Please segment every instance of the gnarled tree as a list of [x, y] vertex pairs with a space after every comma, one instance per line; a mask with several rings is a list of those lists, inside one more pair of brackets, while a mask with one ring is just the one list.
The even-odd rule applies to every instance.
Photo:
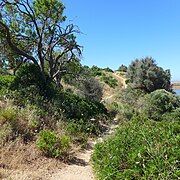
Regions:
[[[56, 82], [57, 86], [59, 86], [61, 77], [65, 72], [64, 65], [72, 61], [75, 56], [79, 56], [81, 53], [81, 47], [77, 44], [75, 34], [79, 32], [78, 28], [72, 24], [65, 25], [66, 18], [63, 14], [64, 8], [65, 8], [61, 1], [57, 0], [1, 0], [0, 7], [0, 38], [6, 45], [6, 52], [11, 52], [11, 57], [15, 58], [17, 63], [16, 69], [23, 63], [30, 61], [39, 66], [41, 71], [41, 73], [45, 74], [45, 69], [48, 69], [49, 76]], [[9, 60], [8, 56], [6, 60]]]

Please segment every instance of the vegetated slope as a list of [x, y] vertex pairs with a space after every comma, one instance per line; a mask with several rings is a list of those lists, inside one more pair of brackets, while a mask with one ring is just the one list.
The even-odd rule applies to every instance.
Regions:
[[[101, 107], [97, 108], [95, 104], [91, 104], [91, 101], [87, 101], [82, 98], [67, 92], [58, 93], [58, 100], [56, 96], [56, 102], [53, 100], [56, 104], [52, 104], [43, 100], [40, 95], [35, 96], [31, 93], [39, 90], [33, 87], [39, 87], [40, 84], [32, 86], [32, 90], [30, 84], [27, 88], [26, 83], [23, 83], [19, 89], [13, 93], [11, 92], [16, 101], [20, 106], [16, 105], [11, 101], [9, 105], [7, 99], [3, 100], [3, 94], [0, 104], [0, 122], [2, 125], [0, 134], [3, 145], [0, 150], [0, 178], [24, 179], [41, 178], [46, 179], [53, 178], [57, 179], [60, 174], [63, 176], [68, 174], [69, 168], [76, 174], [78, 168], [79, 170], [79, 174], [90, 177], [90, 179], [93, 175], [89, 161], [92, 150], [86, 150], [82, 152], [77, 151], [78, 146], [74, 147], [71, 146], [70, 151], [66, 154], [70, 157], [63, 157], [59, 159], [54, 159], [49, 157], [45, 157], [43, 153], [38, 150], [37, 146], [37, 138], [43, 135], [39, 132], [45, 128], [45, 133], [50, 137], [55, 133], [48, 130], [50, 129], [60, 134], [60, 137], [65, 135], [65, 139], [71, 136], [71, 140], [78, 144], [79, 146], [86, 145], [89, 134], [97, 131], [99, 126], [98, 122], [83, 122], [83, 114], [79, 114], [80, 110], [74, 111], [75, 106], [80, 105], [82, 109], [81, 112], [87, 113], [90, 109], [94, 108], [100, 111]], [[118, 75], [116, 75], [112, 72], [104, 72], [107, 76], [102, 79], [95, 77], [102, 84], [103, 90], [103, 99], [110, 99], [123, 88], [123, 79]], [[56, 118], [65, 118], [61, 111], [57, 111], [59, 107], [64, 108], [64, 112], [71, 118], [73, 118], [73, 112], [77, 115], [76, 119], [72, 119], [69, 124], [64, 125], [62, 120], [56, 122]], [[41, 141], [38, 146], [49, 156], [59, 156], [59, 152], [55, 150], [46, 148], [42, 143], [47, 143], [42, 139], [46, 137], [41, 137]], [[2, 76], [2, 82], [4, 82], [2, 90], [2, 95], [14, 80], [13, 76], [7, 78]], [[45, 113], [41, 106], [36, 107], [36, 104], [22, 104], [28, 100], [36, 103], [37, 102], [41, 104], [47, 108], [48, 112]], [[48, 113], [52, 113], [52, 117], [47, 117]], [[57, 133], [53, 138], [59, 138]], [[59, 106], [58, 102], [64, 106]], [[98, 121], [103, 119], [101, 118], [96, 120]], [[62, 161], [68, 161], [64, 164]], [[26, 97], [21, 95], [22, 92]], [[7, 97], [11, 97], [10, 93]], [[34, 78], [34, 75], [29, 77]], [[42, 122], [42, 126], [38, 126], [41, 124]], [[72, 165], [68, 165], [69, 162]], [[52, 144], [50, 145], [54, 148]]]
[[106, 101], [110, 100], [110, 99], [112, 100], [115, 95], [121, 91], [121, 90], [126, 88], [126, 82], [125, 82], [126, 80], [125, 75], [123, 75], [118, 72], [111, 72], [103, 71], [106, 75], [114, 78], [117, 82], [115, 86], [113, 87], [110, 86], [100, 78], [99, 77], [97, 78], [102, 85], [103, 87], [103, 100]]
[[[144, 72], [139, 74], [139, 66], [135, 69], [133, 62], [130, 70], [137, 76], [134, 79], [134, 75], [130, 76], [128, 80], [129, 83], [127, 88], [118, 95], [115, 102], [110, 104], [111, 109], [118, 114], [118, 121], [121, 123], [117, 132], [111, 137], [105, 141], [96, 145], [94, 151], [92, 160], [94, 169], [98, 178], [103, 180], [120, 179], [178, 179], [179, 177], [179, 147], [180, 105], [180, 98], [173, 93], [170, 84], [170, 72], [162, 69], [161, 67], [157, 67], [160, 71], [163, 77], [159, 77], [156, 73], [156, 67], [154, 70], [155, 74], [151, 74], [141, 65], [140, 72]], [[135, 62], [146, 63], [149, 68], [149, 61], [143, 59]], [[157, 77], [156, 81], [152, 81], [150, 77]], [[161, 84], [156, 84], [157, 81], [162, 81]], [[143, 76], [144, 74], [148, 76]]]
[[102, 143], [96, 145], [93, 155], [93, 160], [94, 168], [99, 179], [102, 180], [106, 179], [108, 180], [115, 179], [113, 180], [124, 179], [178, 179], [179, 175], [178, 163], [179, 151], [179, 122], [177, 121], [167, 122], [169, 121], [159, 122], [155, 122], [148, 119], [144, 119], [141, 117], [136, 117], [130, 121], [123, 124], [119, 128], [115, 135], [111, 137], [106, 141]]

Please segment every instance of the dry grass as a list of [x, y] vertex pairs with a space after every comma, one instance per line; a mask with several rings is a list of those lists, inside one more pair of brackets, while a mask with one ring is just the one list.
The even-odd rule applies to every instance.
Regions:
[[[51, 158], [47, 158], [42, 155], [41, 154], [37, 149], [35, 146], [35, 143], [31, 142], [32, 143], [24, 144], [20, 139], [15, 142], [11, 142], [6, 145], [2, 148], [0, 150], [0, 177], [2, 178], [6, 177], [14, 179], [16, 179], [19, 177], [26, 177], [28, 180], [28, 176], [31, 179], [35, 179], [39, 178], [39, 179], [47, 177], [47, 178], [54, 172], [63, 167], [63, 164], [61, 160]], [[16, 174], [17, 178], [15, 176]]]

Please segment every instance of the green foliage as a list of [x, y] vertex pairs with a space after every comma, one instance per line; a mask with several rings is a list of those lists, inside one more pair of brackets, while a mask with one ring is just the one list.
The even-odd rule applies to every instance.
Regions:
[[[9, 74], [6, 68], [2, 68], [1, 66], [2, 66], [0, 61], [0, 76], [3, 75], [8, 75]], [[1, 57], [0, 56], [0, 58], [1, 58]]]
[[79, 60], [76, 59], [72, 61], [67, 64], [64, 65], [63, 69], [65, 72], [63, 76], [62, 77], [65, 83], [72, 85], [77, 86], [78, 82], [79, 84], [79, 79], [84, 77], [89, 75], [88, 74], [87, 71], [89, 70], [83, 67], [79, 61]]
[[150, 57], [151, 58], [147, 57], [143, 59], [137, 59], [131, 63], [132, 64], [128, 67], [127, 74], [127, 78], [130, 86], [131, 86], [134, 88], [140, 89], [145, 91], [146, 92], [151, 92], [158, 89], [164, 89], [168, 91], [172, 91], [171, 86], [170, 77], [171, 79], [170, 70], [163, 70], [163, 68], [157, 66], [154, 60]]
[[44, 76], [41, 72], [40, 68], [37, 65], [33, 64], [25, 64], [19, 68], [13, 82], [11, 83], [11, 87], [9, 87], [13, 90], [18, 90], [21, 94], [21, 91], [24, 97], [25, 93], [27, 96], [29, 93], [29, 97], [30, 96], [32, 92], [34, 96], [36, 94], [50, 98], [55, 93], [53, 85], [50, 79], [46, 74], [45, 78]]
[[91, 69], [92, 75], [95, 76], [93, 77], [100, 76], [103, 74], [102, 69], [96, 66], [92, 66]]
[[3, 87], [4, 88], [8, 89], [13, 81], [15, 77], [16, 76], [8, 75], [0, 75], [0, 91]]
[[180, 108], [176, 108], [176, 109], [169, 113], [170, 112], [163, 114], [162, 119], [168, 121], [180, 121]]
[[127, 66], [126, 66], [122, 64], [118, 69], [117, 71], [123, 72], [127, 72]]
[[166, 91], [167, 90], [157, 90], [151, 93], [146, 95], [140, 104], [141, 108], [140, 112], [145, 114], [148, 118], [151, 118], [155, 120], [161, 120], [164, 113], [172, 112], [174, 110], [178, 107], [180, 107], [180, 102], [179, 98], [175, 95], [171, 93]]
[[99, 114], [106, 114], [107, 112], [107, 111], [104, 105], [99, 102], [93, 101], [83, 98], [80, 97], [74, 94], [67, 92], [59, 92], [55, 97], [53, 100], [54, 105], [57, 107], [61, 108], [64, 112], [67, 118], [74, 119], [79, 119], [83, 118], [84, 119], [88, 119], [92, 117], [96, 116]]
[[84, 133], [87, 134], [92, 135], [96, 135], [100, 134], [101, 131], [99, 122], [100, 118], [98, 117], [97, 116], [95, 120], [94, 118], [88, 120], [86, 119], [70, 120], [67, 125], [67, 131], [72, 134]]
[[[16, 1], [4, 1], [1, 8], [0, 29], [0, 47], [2, 46], [4, 48], [0, 48], [0, 54], [6, 63], [8, 67], [15, 69], [19, 67], [19, 65], [24, 64], [30, 61], [35, 64], [39, 67], [39, 71], [45, 76], [45, 70], [50, 78], [55, 82], [57, 86], [60, 85], [60, 81], [65, 72], [63, 68], [65, 65], [74, 60], [75, 57], [81, 54], [81, 47], [77, 43], [75, 34], [79, 32], [78, 28], [71, 23], [67, 25], [65, 22], [66, 18], [64, 14], [64, 10], [65, 8], [63, 4], [60, 0], [35, 0], [29, 1], [20, 0]], [[1, 62], [0, 67], [5, 66]]]
[[39, 149], [47, 156], [50, 157], [54, 157], [56, 158], [62, 156], [65, 152], [66, 154], [70, 146], [70, 137], [66, 135], [64, 135], [58, 136], [55, 132], [48, 130], [42, 130], [39, 134], [36, 144]]
[[103, 90], [101, 85], [97, 79], [93, 78], [87, 78], [83, 80], [81, 85], [80, 88], [81, 92], [84, 97], [93, 101], [101, 101], [103, 94]]
[[136, 106], [137, 108], [137, 102], [139, 98], [144, 96], [145, 95], [144, 91], [143, 91], [139, 89], [134, 89], [128, 86], [127, 88], [123, 90], [121, 94], [118, 96], [120, 96], [119, 98], [121, 102], [126, 104], [130, 105], [135, 108]]
[[8, 104], [10, 105], [8, 105], [2, 109], [0, 109], [0, 126], [1, 124], [0, 132], [2, 133], [0, 133], [3, 137], [3, 141], [0, 143], [4, 143], [7, 141], [11, 139], [16, 139], [16, 137], [22, 137], [25, 142], [31, 140], [35, 133], [39, 128], [40, 124], [39, 123], [39, 119], [36, 113], [36, 110], [31, 106], [32, 107], [27, 107], [23, 109], [19, 109], [18, 107]]
[[67, 84], [74, 86], [77, 90], [77, 94], [88, 99], [90, 99], [94, 101], [100, 101], [102, 97], [103, 93], [102, 94], [102, 89], [101, 85], [98, 80], [94, 78], [89, 67], [85, 66], [82, 66], [79, 61], [73, 61], [66, 66], [68, 73], [66, 73], [63, 77], [64, 82]]
[[104, 71], [113, 73], [114, 71], [108, 67], [103, 69]]
[[94, 168], [97, 175], [98, 179], [116, 180], [121, 179], [138, 179], [136, 180], [145, 179], [178, 179], [179, 175], [178, 163], [179, 155], [179, 131], [180, 125], [178, 121], [172, 121], [156, 122], [139, 117], [134, 117], [133, 120], [125, 123], [119, 128], [115, 135], [111, 137], [102, 143], [95, 144], [95, 149], [92, 157], [93, 163]]
[[109, 85], [111, 88], [116, 88], [114, 87], [118, 86], [118, 80], [113, 77], [110, 75], [102, 74], [101, 79], [100, 77], [101, 81], [102, 81]]

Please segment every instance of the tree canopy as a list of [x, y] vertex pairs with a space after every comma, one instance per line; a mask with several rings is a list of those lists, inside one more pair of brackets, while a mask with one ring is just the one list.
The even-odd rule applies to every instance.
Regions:
[[161, 67], [157, 66], [154, 59], [150, 57], [145, 57], [147, 58], [138, 59], [134, 60], [129, 66], [127, 72], [127, 77], [129, 84], [130, 85], [134, 88], [140, 89], [145, 91], [146, 92], [151, 92], [158, 89], [164, 89], [168, 91], [171, 91], [171, 85], [170, 81], [171, 77], [170, 70], [165, 70]]
[[19, 67], [23, 63], [28, 61], [32, 62], [40, 67], [42, 73], [44, 74], [46, 68], [48, 70], [49, 76], [59, 84], [61, 78], [61, 74], [64, 73], [65, 69], [63, 69], [65, 64], [70, 62], [77, 56], [81, 55], [81, 47], [77, 43], [75, 34], [80, 32], [77, 26], [73, 24], [66, 24], [66, 18], [63, 14], [65, 8], [62, 2], [58, 0], [2, 0], [0, 4], [0, 38], [1, 44], [5, 44], [4, 49], [0, 49], [0, 52], [5, 55], [10, 64], [16, 65], [15, 69]]

